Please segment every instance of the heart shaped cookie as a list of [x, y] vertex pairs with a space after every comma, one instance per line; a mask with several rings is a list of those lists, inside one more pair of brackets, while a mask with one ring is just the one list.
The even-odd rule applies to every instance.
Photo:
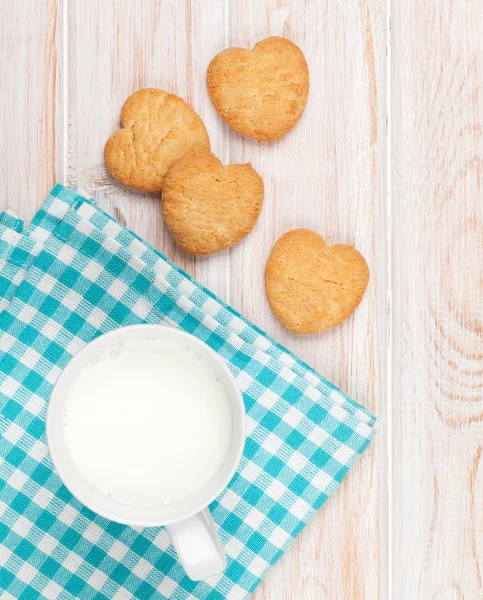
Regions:
[[344, 321], [355, 309], [361, 301], [368, 284], [369, 270], [366, 262], [360, 253], [350, 245], [339, 245], [327, 246], [322, 237], [309, 229], [297, 229], [288, 232], [277, 241], [271, 252], [266, 266], [265, 277], [266, 291], [269, 303], [278, 320], [293, 333], [306, 334], [322, 332]]
[[262, 207], [264, 191], [263, 180], [250, 164], [231, 164], [224, 167], [219, 159], [209, 153], [195, 153], [187, 155], [173, 165], [166, 178], [162, 196], [164, 220], [177, 245], [187, 252], [196, 255], [205, 255], [221, 251], [234, 245], [250, 232], [256, 223]]
[[172, 164], [188, 152], [210, 149], [209, 137], [201, 119], [189, 105], [176, 95], [157, 89], [142, 89], [128, 98], [124, 104], [121, 115], [122, 128], [114, 133], [107, 141], [104, 154], [106, 166], [111, 175], [125, 185], [137, 189], [147, 191], [162, 191], [165, 177]]
[[214, 106], [227, 123], [238, 132], [261, 141], [272, 141], [281, 137], [294, 127], [304, 111], [308, 96], [309, 76], [306, 60], [300, 48], [289, 40], [279, 37], [269, 37], [257, 43], [251, 51], [243, 48], [228, 48], [220, 53], [210, 62], [207, 73], [207, 87]]

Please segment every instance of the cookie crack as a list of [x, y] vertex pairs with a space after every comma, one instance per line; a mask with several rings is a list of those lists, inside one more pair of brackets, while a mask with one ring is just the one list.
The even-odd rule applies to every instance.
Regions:
[[[138, 119], [133, 119], [124, 127], [131, 135], [131, 141], [134, 152], [135, 169], [139, 169], [140, 150], [137, 137], [135, 131], [135, 127], [138, 122]], [[153, 121], [161, 119], [160, 111], [169, 100], [170, 96], [169, 93], [157, 106], [155, 116], [151, 104], [148, 104], [148, 111], [149, 117], [147, 121], [148, 135], [150, 135]], [[178, 127], [170, 128], [153, 150], [145, 153], [148, 158], [158, 150], [170, 134], [178, 131]]]
[[318, 278], [321, 282], [332, 284], [342, 288], [342, 289], [346, 291], [350, 289], [342, 283], [342, 282], [330, 279], [324, 278]]
[[[286, 275], [286, 278], [290, 281], [302, 285], [309, 287], [313, 291], [320, 291], [320, 286], [311, 285], [306, 279], [300, 279], [296, 277]], [[321, 277], [317, 277], [317, 281], [320, 283], [332, 284], [346, 291], [350, 289], [341, 282], [334, 280], [326, 278]]]
[[[160, 119], [160, 113], [159, 115], [160, 110], [168, 101], [171, 96], [168, 94], [158, 106], [157, 109], [157, 118]], [[151, 122], [151, 119], [150, 120]]]
[[134, 150], [134, 165], [135, 169], [138, 169], [138, 151], [136, 139], [136, 135], [134, 131], [134, 125], [132, 126], [130, 130], [131, 136], [131, 140], [132, 146]]

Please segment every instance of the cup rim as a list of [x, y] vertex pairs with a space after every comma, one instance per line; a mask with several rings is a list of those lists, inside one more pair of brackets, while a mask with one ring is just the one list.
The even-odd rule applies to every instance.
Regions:
[[[206, 508], [224, 491], [236, 472], [243, 454], [246, 438], [246, 413], [242, 393], [225, 361], [207, 344], [199, 338], [183, 330], [161, 324], [135, 324], [118, 328], [102, 334], [86, 344], [81, 350], [72, 357], [59, 376], [53, 388], [47, 405], [46, 422], [46, 437], [48, 450], [55, 470], [62, 483], [78, 501], [97, 514], [110, 520], [127, 525], [145, 527], [155, 527], [167, 525], [189, 518]], [[179, 515], [165, 519], [125, 518], [96, 505], [84, 490], [80, 489], [66, 467], [65, 458], [61, 458], [60, 451], [63, 446], [66, 455], [67, 448], [57, 441], [61, 436], [53, 419], [63, 405], [59, 395], [63, 386], [85, 356], [90, 354], [96, 347], [106, 343], [108, 339], [127, 336], [134, 339], [140, 331], [146, 334], [169, 330], [169, 335], [185, 339], [202, 350], [225, 376], [225, 382], [230, 381], [230, 387], [227, 391], [231, 399], [232, 417], [240, 429], [235, 453], [218, 484], [203, 500]], [[69, 458], [80, 479], [84, 481], [87, 486], [91, 485], [78, 470], [73, 460]], [[220, 466], [220, 470], [206, 485], [213, 481], [222, 469]], [[191, 496], [180, 501], [181, 505], [188, 500]], [[236, 405], [236, 413], [232, 408]], [[137, 507], [141, 510], [146, 507]]]

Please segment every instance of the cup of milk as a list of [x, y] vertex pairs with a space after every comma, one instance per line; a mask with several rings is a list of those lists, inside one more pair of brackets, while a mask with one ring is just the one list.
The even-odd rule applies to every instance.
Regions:
[[241, 458], [245, 441], [245, 410], [242, 396], [234, 378], [224, 361], [208, 345], [186, 332], [159, 325], [135, 325], [115, 330], [99, 337], [87, 345], [71, 360], [58, 379], [48, 404], [46, 427], [47, 443], [56, 472], [73, 495], [88, 508], [110, 520], [138, 527], [166, 527], [179, 559], [189, 577], [194, 580], [200, 580], [222, 572], [226, 565], [225, 553], [215, 525], [207, 507], [225, 488], [233, 476]]

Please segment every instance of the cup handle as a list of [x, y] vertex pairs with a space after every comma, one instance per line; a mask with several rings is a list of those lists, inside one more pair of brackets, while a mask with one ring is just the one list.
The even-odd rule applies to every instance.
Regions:
[[190, 579], [196, 581], [203, 580], [220, 573], [226, 568], [226, 555], [214, 522], [208, 509], [204, 509], [195, 515], [184, 520], [165, 526], [177, 554], [178, 559]]

